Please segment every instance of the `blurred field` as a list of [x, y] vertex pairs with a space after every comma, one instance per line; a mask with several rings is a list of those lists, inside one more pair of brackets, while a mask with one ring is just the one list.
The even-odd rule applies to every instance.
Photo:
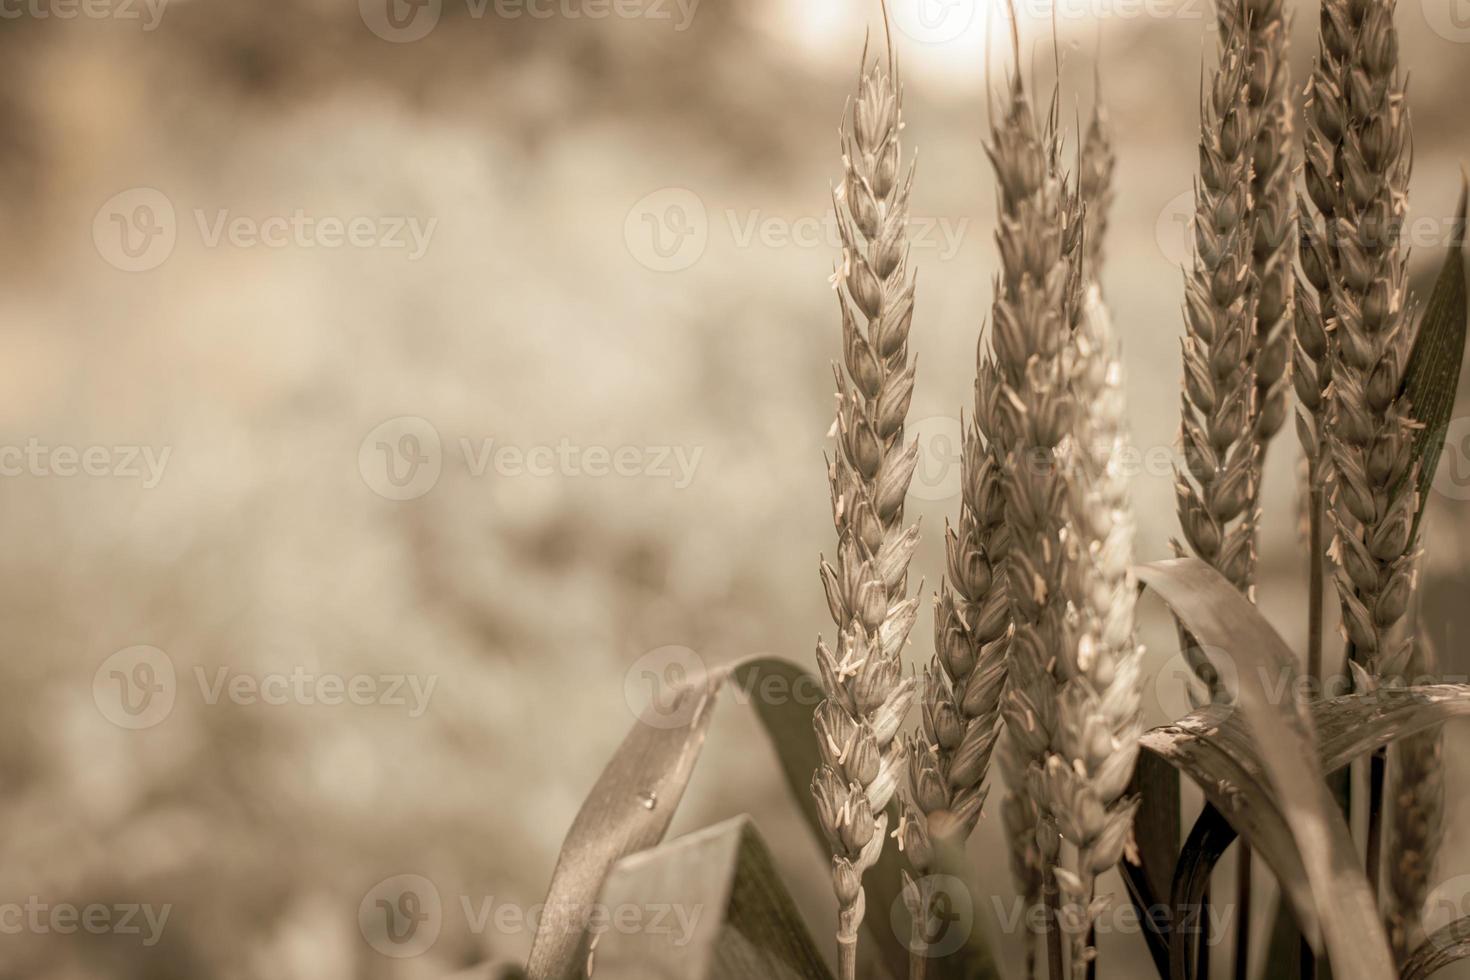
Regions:
[[[28, 929], [4, 936], [0, 977], [429, 977], [528, 952], [528, 930], [476, 928], [461, 902], [525, 907], [541, 900], [561, 838], [602, 764], [632, 720], [624, 675], [651, 650], [678, 644], [710, 662], [762, 650], [806, 660], [826, 619], [815, 560], [832, 539], [822, 464], [838, 326], [826, 279], [837, 256], [825, 209], [838, 165], [835, 126], [877, 5], [848, 0], [710, 0], [662, 17], [501, 16], [448, 0], [428, 36], [400, 44], [375, 34], [372, 2], [175, 0], [151, 28], [120, 16], [63, 18], [40, 0], [0, 23], [0, 447], [48, 447], [51, 461], [0, 478], [0, 603], [11, 630], [0, 668], [0, 902], [172, 906], [160, 937]], [[1188, 210], [1199, 69], [1210, 12], [1185, 2], [1127, 16], [1099, 2], [1100, 16], [1058, 18], [1066, 118], [1090, 112], [1097, 51], [1121, 157], [1105, 284], [1125, 345], [1136, 440], [1144, 448], [1172, 446], [1177, 409], [1182, 204]], [[943, 452], [967, 395], [993, 275], [993, 187], [983, 152], [987, 10], [950, 38], [898, 3], [910, 142], [919, 147], [916, 429], [932, 448], [910, 506], [929, 534], [914, 565], [934, 587], [942, 567], [939, 530], [957, 506], [957, 466]], [[821, 858], [802, 835], [755, 725], [738, 709], [722, 712], [675, 831], [748, 810], [757, 819], [819, 936], [832, 916]], [[1417, 133], [1413, 213], [1436, 222], [1452, 211], [1470, 58], [1417, 0], [1403, 0], [1400, 21]], [[1304, 621], [1290, 432], [1272, 453], [1261, 603], [1295, 642]], [[359, 931], [358, 909], [378, 881], [403, 873], [430, 878], [444, 902], [442, 935], [420, 957], [384, 957]], [[173, 709], [137, 731], [117, 724], [104, 660], [140, 644], [163, 651], [176, 679]], [[1436, 499], [1429, 614], [1450, 642], [1465, 586], [1466, 496]], [[209, 695], [207, 678], [372, 678], [372, 705]], [[1171, 477], [1157, 467], [1135, 481], [1144, 557], [1166, 556], [1174, 526]], [[140, 201], [174, 230], [168, 253], [118, 251]], [[983, 820], [972, 849], [999, 893], [1010, 896], [996, 819]], [[1027, 9], [1023, 44], [1047, 87], [1053, 54], [1045, 11]], [[1105, 936], [1104, 976], [1145, 968], [1140, 940]], [[106, 447], [106, 475], [66, 475], [56, 447]], [[438, 438], [440, 476], [418, 496], [408, 455]], [[386, 695], [392, 677], [435, 685], [420, 715]], [[1307, 70], [1316, 6], [1299, 6], [1294, 62]], [[329, 246], [330, 224], [359, 220], [370, 244]], [[1170, 631], [1153, 622], [1151, 664], [1170, 658]], [[1420, 244], [1415, 269], [1436, 268], [1442, 242]], [[928, 609], [915, 632], [915, 663], [928, 656]], [[383, 461], [408, 466], [406, 489], [384, 479]], [[630, 447], [623, 476], [597, 456]], [[150, 487], [142, 448], [167, 461]]]

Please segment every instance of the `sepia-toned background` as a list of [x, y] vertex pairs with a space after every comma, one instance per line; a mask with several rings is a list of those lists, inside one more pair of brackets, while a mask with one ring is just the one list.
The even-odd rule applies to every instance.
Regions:
[[[532, 937], [522, 915], [543, 897], [563, 833], [654, 678], [668, 667], [769, 652], [807, 661], [827, 619], [815, 562], [834, 545], [823, 468], [838, 330], [828, 279], [838, 253], [828, 194], [840, 167], [836, 127], [868, 31], [882, 32], [875, 0], [156, 0], [0, 0], [0, 610], [0, 978], [420, 978], [524, 959]], [[1062, 119], [1087, 118], [1100, 91], [1116, 131], [1119, 165], [1104, 284], [1125, 349], [1133, 431], [1143, 461], [1134, 483], [1144, 557], [1170, 555], [1180, 319], [1201, 58], [1211, 52], [1208, 0], [1068, 0], [1056, 9], [1026, 0], [1020, 13], [1024, 70], [1049, 92], [1060, 55]], [[994, 274], [994, 184], [983, 152], [987, 86], [1010, 62], [1001, 6], [982, 0], [890, 0], [918, 174], [913, 195], [919, 385], [911, 415], [925, 452], [908, 506], [927, 534], [914, 566], [931, 590], [942, 571], [941, 527], [958, 509], [958, 435]], [[1414, 269], [1422, 288], [1443, 255], [1466, 138], [1470, 11], [1463, 0], [1401, 0], [1398, 18], [1415, 126]], [[722, 710], [674, 832], [751, 812], [816, 934], [825, 941], [833, 913], [823, 858], [805, 834], [749, 710]], [[1432, 505], [1425, 628], [1449, 655], [1464, 636], [1470, 452], [1460, 427]], [[1295, 444], [1289, 426], [1271, 452], [1260, 603], [1293, 643], [1304, 635], [1303, 547], [1297, 534]], [[404, 874], [428, 879], [442, 902], [434, 940], [405, 958], [369, 926], [384, 882]], [[1168, 625], [1150, 608], [1148, 713], [1155, 721], [1186, 706]], [[986, 883], [1011, 902], [997, 819], [987, 814], [971, 846]], [[1147, 969], [1139, 936], [1103, 935], [1105, 977]], [[1470, 894], [1470, 856], [1448, 854], [1435, 878], [1450, 908]], [[1309, 68], [1317, 6], [1295, 3], [1297, 77]], [[930, 656], [927, 603], [910, 652], [916, 665]], [[981, 913], [1011, 963], [1021, 938]], [[1462, 780], [1450, 776], [1450, 826], [1463, 817]], [[90, 929], [52, 913], [95, 911]]]

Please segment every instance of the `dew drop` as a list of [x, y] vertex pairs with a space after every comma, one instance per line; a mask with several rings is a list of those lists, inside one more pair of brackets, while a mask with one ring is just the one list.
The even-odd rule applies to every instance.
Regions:
[[639, 794], [638, 799], [643, 808], [650, 811], [654, 809], [657, 804], [657, 793], [653, 791], [645, 791]]

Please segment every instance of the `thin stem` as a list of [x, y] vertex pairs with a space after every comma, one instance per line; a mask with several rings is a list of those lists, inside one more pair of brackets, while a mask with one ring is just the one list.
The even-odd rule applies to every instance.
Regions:
[[929, 917], [925, 911], [914, 917], [913, 926], [913, 937], [910, 944], [909, 973], [909, 980], [925, 980], [927, 968], [929, 944], [927, 940], [928, 933]]
[[1211, 886], [1207, 884], [1201, 897], [1199, 930], [1200, 939], [1197, 951], [1197, 965], [1196, 974], [1197, 980], [1208, 980], [1210, 973], [1210, 952], [1214, 945], [1213, 926], [1213, 917], [1211, 913]]
[[1045, 861], [1043, 872], [1043, 894], [1046, 910], [1046, 932], [1048, 956], [1048, 975], [1051, 980], [1065, 980], [1060, 925], [1060, 895], [1051, 861]]
[[1237, 922], [1234, 976], [1237, 980], [1248, 980], [1249, 974], [1251, 901], [1252, 895], [1252, 850], [1242, 839], [1238, 844], [1237, 866], [1236, 911]]
[[1381, 746], [1370, 756], [1369, 769], [1369, 805], [1365, 863], [1365, 870], [1375, 897], [1379, 895], [1381, 852], [1383, 829], [1383, 805], [1386, 776], [1386, 746]]
[[857, 928], [858, 924], [855, 909], [844, 909], [839, 912], [838, 949], [838, 980], [856, 980], [857, 950]]
[[1324, 581], [1324, 510], [1323, 491], [1320, 485], [1318, 467], [1314, 464], [1309, 467], [1309, 556], [1310, 560], [1308, 622], [1307, 671], [1309, 677], [1320, 682], [1323, 678], [1322, 669]]
[[911, 949], [909, 976], [910, 980], [925, 980], [927, 965], [927, 953], [919, 949]]

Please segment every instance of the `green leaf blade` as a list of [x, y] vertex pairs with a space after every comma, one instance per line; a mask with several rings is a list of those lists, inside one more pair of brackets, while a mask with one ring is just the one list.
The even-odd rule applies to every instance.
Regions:
[[1418, 427], [1415, 433], [1411, 461], [1419, 465], [1417, 488], [1420, 500], [1413, 531], [1416, 537], [1452, 418], [1465, 349], [1467, 322], [1467, 286], [1465, 266], [1467, 199], [1470, 194], [1470, 179], [1462, 187], [1450, 249], [1426, 304], [1405, 369], [1401, 392]]

